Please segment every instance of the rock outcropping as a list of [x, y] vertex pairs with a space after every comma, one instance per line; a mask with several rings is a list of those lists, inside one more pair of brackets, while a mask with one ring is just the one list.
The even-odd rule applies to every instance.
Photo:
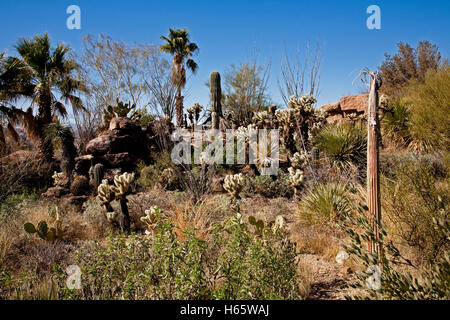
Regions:
[[368, 104], [368, 94], [361, 94], [359, 95], [351, 95], [341, 98], [339, 102], [328, 104], [323, 105], [318, 109], [321, 110], [326, 111], [328, 115], [327, 120], [328, 123], [333, 123], [340, 122], [341, 120], [349, 117], [349, 115], [353, 115], [357, 116], [365, 114], [367, 110]]
[[138, 159], [146, 159], [149, 155], [149, 148], [147, 134], [142, 130], [141, 126], [134, 121], [123, 117], [116, 117], [111, 120], [108, 130], [104, 132], [89, 142], [86, 146], [86, 155], [81, 156], [76, 159], [75, 171], [79, 174], [86, 176], [91, 165], [98, 163], [104, 164], [106, 170], [125, 171], [133, 169]]

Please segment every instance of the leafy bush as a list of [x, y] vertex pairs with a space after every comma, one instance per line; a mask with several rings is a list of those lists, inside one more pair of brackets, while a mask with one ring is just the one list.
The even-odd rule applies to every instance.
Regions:
[[382, 118], [381, 125], [383, 134], [383, 138], [388, 137], [393, 140], [400, 142], [407, 145], [410, 141], [409, 122], [410, 112], [409, 107], [404, 99], [399, 99], [391, 105], [385, 110], [383, 120]]
[[[138, 185], [145, 188], [154, 186], [160, 182], [162, 175], [165, 169], [170, 169], [171, 158], [170, 157], [170, 153], [163, 153], [165, 152], [159, 154], [159, 155], [155, 157], [155, 163], [151, 165], [147, 166], [142, 161], [138, 165], [138, 170], [139, 177], [137, 180]], [[162, 186], [165, 187], [165, 185]]]
[[210, 238], [203, 240], [195, 236], [193, 230], [186, 230], [184, 239], [180, 240], [171, 221], [165, 218], [159, 220], [155, 228], [153, 237], [134, 235], [128, 237], [122, 236], [110, 236], [106, 243], [88, 242], [75, 253], [75, 263], [80, 266], [82, 273], [82, 290], [71, 290], [66, 288], [65, 283], [67, 275], [60, 267], [56, 272], [55, 277], [58, 283], [58, 298], [63, 299], [249, 299], [300, 299], [295, 246], [289, 241], [286, 233], [282, 230], [265, 233], [264, 237], [255, 235], [240, 218], [237, 216], [221, 225], [216, 225]]
[[412, 248], [419, 262], [424, 259], [433, 259], [440, 255], [445, 248], [446, 239], [442, 237], [442, 233], [436, 233], [432, 218], [439, 219], [448, 215], [450, 200], [449, 194], [450, 189], [449, 178], [445, 170], [432, 155], [423, 155], [412, 153], [394, 156], [390, 161], [390, 170], [381, 178], [382, 198], [382, 208], [392, 234], [398, 237], [403, 245]]
[[0, 204], [0, 220], [4, 218], [9, 216], [17, 210], [20, 210], [20, 208], [28, 206], [34, 202], [38, 200], [38, 195], [33, 192], [24, 192], [22, 193], [13, 194], [4, 199]]
[[301, 202], [299, 204], [299, 213], [302, 218], [310, 222], [319, 221], [332, 221], [341, 220], [350, 210], [350, 197], [345, 185], [341, 183], [330, 182], [322, 184], [315, 185], [301, 198]]
[[[357, 258], [367, 269], [363, 272], [357, 272], [357, 283], [350, 286], [363, 290], [363, 293], [350, 298], [360, 299], [365, 298], [397, 300], [448, 300], [450, 296], [450, 276], [450, 253], [448, 248], [439, 259], [429, 260], [424, 268], [419, 270], [402, 253], [388, 237], [383, 224], [380, 229], [383, 238], [380, 243], [382, 250], [381, 259], [377, 256], [368, 252], [366, 242], [375, 240], [375, 236], [372, 230], [372, 224], [368, 217], [368, 207], [360, 204], [357, 211], [359, 215], [355, 218], [347, 217], [346, 233], [351, 237], [351, 243], [343, 245], [347, 252]], [[446, 239], [447, 246], [450, 238], [450, 224], [448, 218], [442, 219], [433, 219], [432, 223], [440, 237]], [[415, 276], [404, 268], [415, 268]]]
[[411, 106], [410, 113], [410, 129], [412, 137], [414, 138], [422, 149], [429, 150], [448, 150], [450, 143], [450, 120], [449, 116], [450, 110], [450, 67], [447, 65], [436, 71], [430, 71], [426, 74], [424, 83], [415, 82], [410, 86], [408, 98]]
[[341, 166], [351, 163], [360, 165], [365, 163], [367, 144], [367, 133], [364, 127], [360, 124], [354, 124], [346, 122], [338, 124], [330, 124], [322, 128], [316, 135], [314, 139], [314, 145], [325, 152], [334, 164]]

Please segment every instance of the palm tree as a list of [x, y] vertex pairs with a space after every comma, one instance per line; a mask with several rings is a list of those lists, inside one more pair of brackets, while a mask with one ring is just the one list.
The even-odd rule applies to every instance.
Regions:
[[[0, 102], [3, 102], [3, 111], [8, 111], [9, 119], [23, 124], [28, 135], [32, 138], [36, 138], [39, 142], [39, 146], [43, 161], [49, 162], [53, 161], [53, 144], [51, 139], [46, 139], [46, 129], [56, 115], [67, 116], [67, 110], [64, 103], [70, 103], [75, 114], [81, 110], [85, 110], [77, 93], [83, 91], [87, 91], [82, 82], [74, 78], [73, 73], [79, 67], [73, 58], [69, 56], [70, 47], [60, 44], [52, 51], [48, 34], [43, 35], [38, 35], [29, 40], [21, 39], [15, 47], [21, 58], [11, 57], [6, 58], [2, 64], [3, 72], [0, 76]], [[19, 99], [27, 99], [31, 101], [30, 107], [24, 111], [12, 105]], [[33, 107], [37, 106], [37, 113], [33, 114]]]
[[183, 96], [181, 95], [181, 91], [184, 87], [186, 83], [186, 75], [185, 62], [187, 68], [191, 70], [194, 74], [198, 66], [196, 62], [191, 58], [194, 52], [198, 50], [198, 46], [196, 44], [189, 41], [188, 29], [181, 30], [181, 29], [174, 30], [170, 28], [169, 37], [161, 36], [161, 39], [168, 42], [160, 47], [162, 51], [173, 55], [171, 80], [177, 88], [176, 103], [177, 125], [182, 127], [183, 121]]

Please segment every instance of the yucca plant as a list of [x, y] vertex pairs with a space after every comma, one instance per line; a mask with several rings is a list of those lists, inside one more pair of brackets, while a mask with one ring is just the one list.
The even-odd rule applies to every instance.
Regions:
[[409, 128], [409, 108], [405, 100], [400, 99], [395, 102], [387, 109], [385, 110], [383, 120], [381, 121], [381, 125], [383, 133], [383, 136], [389, 137], [394, 140], [403, 142], [404, 143], [409, 143], [410, 139]]
[[325, 152], [329, 159], [335, 164], [341, 166], [353, 163], [357, 165], [365, 163], [367, 146], [367, 133], [365, 127], [359, 123], [354, 123], [344, 122], [339, 124], [329, 124], [321, 129], [316, 135], [314, 139], [314, 145], [321, 150]]
[[319, 184], [314, 186], [303, 196], [299, 205], [299, 214], [301, 218], [309, 222], [332, 221], [340, 220], [347, 214], [350, 212], [350, 201], [348, 192], [345, 185], [341, 183], [329, 182], [331, 183]]

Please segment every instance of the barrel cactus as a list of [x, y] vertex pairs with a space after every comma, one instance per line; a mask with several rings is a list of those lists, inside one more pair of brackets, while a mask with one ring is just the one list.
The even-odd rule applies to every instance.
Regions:
[[78, 176], [76, 177], [75, 177], [70, 187], [70, 190], [73, 195], [77, 196], [86, 195], [89, 190], [89, 182], [87, 178], [83, 176]]
[[221, 81], [219, 72], [215, 71], [210, 74], [210, 87], [211, 109], [211, 116], [212, 128], [219, 129], [220, 117], [223, 116], [222, 112], [221, 99], [222, 95], [221, 90]]

